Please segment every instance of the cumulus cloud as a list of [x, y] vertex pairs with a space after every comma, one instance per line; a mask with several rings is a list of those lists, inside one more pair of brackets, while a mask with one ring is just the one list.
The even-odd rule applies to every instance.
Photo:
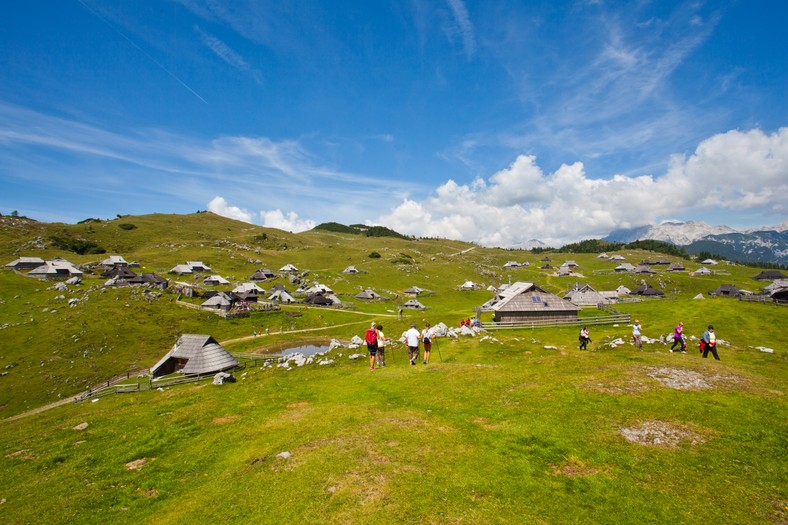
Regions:
[[407, 199], [376, 221], [409, 235], [434, 236], [473, 241], [490, 246], [518, 246], [534, 238], [555, 246], [585, 238], [606, 236], [612, 229], [634, 227], [654, 223], [678, 210], [687, 211], [713, 208], [754, 209], [780, 214], [787, 212], [784, 196], [788, 190], [788, 127], [769, 135], [757, 129], [746, 132], [732, 131], [703, 140], [690, 157], [674, 156], [666, 173], [661, 176], [614, 176], [605, 180], [587, 176], [583, 163], [564, 164], [553, 173], [545, 174], [537, 164], [534, 156], [519, 155], [511, 165], [485, 179], [478, 179], [468, 186], [450, 180], [437, 187], [429, 198], [421, 201]]
[[300, 219], [297, 213], [291, 211], [285, 214], [279, 209], [268, 211], [261, 211], [260, 214], [263, 222], [263, 226], [294, 232], [299, 232], [309, 230], [313, 228], [317, 225], [314, 220], [306, 219]]
[[208, 204], [208, 210], [219, 215], [230, 218], [249, 223], [252, 223], [253, 214], [245, 210], [235, 206], [230, 206], [222, 196], [215, 196]]
[[[268, 211], [264, 210], [259, 212], [262, 226], [293, 232], [299, 232], [309, 230], [315, 227], [317, 223], [313, 220], [309, 219], [301, 219], [296, 212], [292, 211], [285, 213], [278, 209]], [[215, 196], [208, 204], [208, 210], [219, 215], [230, 218], [249, 223], [253, 223], [254, 214], [240, 207], [229, 205], [225, 199], [220, 196]]]

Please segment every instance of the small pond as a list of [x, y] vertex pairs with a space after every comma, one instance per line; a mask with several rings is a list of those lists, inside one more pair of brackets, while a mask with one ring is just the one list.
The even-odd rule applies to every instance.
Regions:
[[286, 355], [300, 353], [306, 356], [311, 356], [320, 353], [328, 352], [330, 348], [330, 341], [323, 339], [305, 339], [307, 340], [280, 342], [271, 344], [267, 344], [263, 347], [255, 349], [255, 353], [272, 354], [277, 354]]
[[299, 353], [308, 356], [314, 355], [318, 353], [324, 353], [329, 351], [330, 347], [329, 345], [318, 345], [309, 344], [300, 346], [287, 348], [281, 350], [282, 355], [294, 354]]

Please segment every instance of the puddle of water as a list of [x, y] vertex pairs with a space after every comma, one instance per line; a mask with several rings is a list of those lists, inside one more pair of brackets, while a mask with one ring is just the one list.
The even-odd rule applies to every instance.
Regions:
[[317, 353], [324, 353], [329, 351], [330, 346], [326, 345], [321, 346], [317, 345], [302, 345], [302, 346], [287, 348], [282, 350], [281, 353], [284, 355], [299, 353], [308, 356], [314, 355]]

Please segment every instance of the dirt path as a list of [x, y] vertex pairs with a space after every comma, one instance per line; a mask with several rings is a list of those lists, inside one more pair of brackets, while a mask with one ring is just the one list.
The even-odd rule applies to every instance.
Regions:
[[2, 421], [12, 421], [20, 419], [25, 417], [43, 412], [47, 410], [61, 406], [70, 403], [74, 403], [74, 397], [72, 396], [53, 403], [40, 407], [6, 418]]
[[291, 334], [312, 332], [330, 330], [330, 329], [356, 325], [361, 321], [356, 321], [347, 323], [322, 327], [316, 328], [311, 328], [278, 332], [272, 332], [268, 334], [263, 333], [227, 340], [220, 343], [223, 346], [249, 340], [278, 335], [284, 335]]
[[[357, 325], [360, 321], [356, 321], [341, 324], [322, 327], [276, 332], [269, 334], [260, 334], [241, 337], [220, 342], [222, 346], [273, 335], [282, 335], [324, 331], [336, 328]], [[70, 396], [64, 399], [3, 419], [2, 421], [13, 421], [73, 402], [76, 396]], [[395, 317], [397, 314], [377, 314], [362, 312], [346, 312], [368, 316], [387, 317]]]

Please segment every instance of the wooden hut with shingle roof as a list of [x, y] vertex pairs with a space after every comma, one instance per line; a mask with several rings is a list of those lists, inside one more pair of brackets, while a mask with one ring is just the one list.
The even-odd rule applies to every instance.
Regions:
[[270, 269], [266, 268], [261, 268], [255, 272], [250, 278], [251, 281], [263, 281], [269, 279], [275, 278], [276, 276]]
[[213, 374], [234, 368], [239, 365], [239, 361], [225, 350], [218, 342], [209, 335], [183, 334], [178, 340], [171, 350], [151, 369], [151, 376], [158, 377], [178, 372], [187, 375], [204, 375]]
[[606, 304], [610, 303], [610, 300], [601, 293], [597, 291], [588, 284], [580, 285], [578, 282], [573, 287], [564, 294], [563, 299], [564, 299], [578, 306], [596, 306], [601, 303]]
[[21, 257], [5, 265], [5, 267], [23, 270], [27, 269], [28, 270], [36, 268], [41, 266], [45, 264], [44, 260], [38, 257]]
[[752, 279], [757, 280], [768, 280], [772, 281], [780, 279], [788, 279], [788, 277], [778, 270], [765, 270], [757, 275], [752, 277]]
[[686, 270], [684, 266], [681, 262], [675, 262], [670, 264], [666, 271], [671, 272], [681, 272], [686, 271]]
[[494, 321], [509, 323], [536, 321], [569, 320], [577, 320], [580, 307], [544, 290], [533, 283], [527, 282], [516, 282], [482, 306], [482, 309], [494, 312]]
[[158, 288], [163, 290], [167, 288], [169, 281], [166, 279], [153, 273], [143, 273], [131, 279], [127, 282], [132, 285], [150, 285]]
[[738, 297], [742, 293], [740, 289], [732, 284], [721, 284], [714, 290], [709, 291], [709, 295], [716, 296], [723, 296]]

